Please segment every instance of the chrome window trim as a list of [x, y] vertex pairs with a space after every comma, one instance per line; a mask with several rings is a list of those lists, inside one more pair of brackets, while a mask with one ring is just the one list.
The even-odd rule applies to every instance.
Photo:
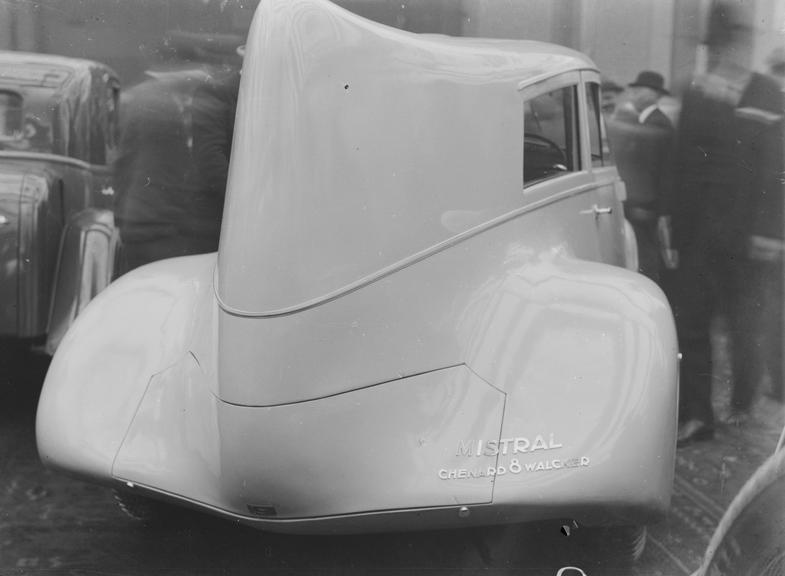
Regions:
[[[574, 87], [578, 93], [574, 95], [574, 99], [578, 116], [576, 127], [578, 131], [576, 140], [579, 147], [576, 156], [576, 161], [580, 163], [575, 169], [538, 182], [534, 182], [527, 185], [523, 182], [523, 157], [521, 157], [521, 177], [522, 193], [526, 195], [530, 194], [531, 190], [543, 183], [562, 179], [566, 177], [588, 172], [584, 156], [585, 152], [584, 133], [585, 112], [583, 99], [580, 93], [583, 89], [582, 70], [573, 70], [549, 75], [532, 82], [527, 81], [525, 84], [519, 85], [519, 92], [522, 98], [521, 105], [526, 101], [555, 90]], [[521, 134], [521, 138], [524, 138], [525, 134]]]

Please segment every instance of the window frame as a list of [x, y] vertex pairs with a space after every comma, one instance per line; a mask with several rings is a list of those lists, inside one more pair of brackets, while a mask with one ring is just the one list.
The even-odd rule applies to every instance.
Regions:
[[[581, 70], [581, 81], [584, 86], [581, 99], [584, 112], [583, 114], [586, 127], [585, 131], [586, 135], [585, 141], [587, 166], [590, 171], [601, 171], [616, 167], [615, 163], [608, 139], [607, 129], [601, 107], [601, 79], [599, 73], [593, 70]], [[600, 124], [600, 144], [603, 155], [603, 161], [602, 165], [594, 165], [591, 155], [591, 136], [589, 126], [589, 105], [587, 99], [588, 96], [587, 91], [591, 84], [595, 84], [597, 88], [600, 107], [597, 111]]]
[[[600, 84], [590, 81], [584, 82], [584, 95], [586, 102], [586, 119], [587, 149], [589, 153], [589, 165], [593, 168], [601, 168], [607, 165], [609, 161], [609, 157], [601, 108]], [[599, 156], [595, 159], [595, 144], [599, 152]], [[591, 130], [594, 125], [595, 129]]]
[[[524, 125], [525, 106], [527, 101], [554, 91], [566, 88], [571, 88], [575, 91], [573, 107], [574, 117], [572, 123], [574, 132], [573, 139], [575, 148], [574, 155], [574, 169], [560, 174], [528, 183], [524, 182], [524, 149], [521, 150], [521, 185], [524, 192], [543, 184], [550, 183], [586, 171], [587, 163], [585, 157], [587, 153], [586, 148], [588, 141], [586, 134], [585, 119], [586, 115], [585, 88], [580, 69], [553, 76], [532, 84], [521, 87], [519, 91], [521, 98], [521, 125]], [[521, 134], [522, 148], [525, 137], [525, 129]]]
[[[0, 88], [0, 95], [8, 97], [8, 102], [16, 105], [15, 109], [7, 108], [3, 111], [14, 111], [18, 112], [18, 125], [16, 131], [20, 132], [23, 130], [24, 122], [25, 100], [24, 94], [18, 90], [7, 88]], [[0, 138], [13, 138], [14, 132], [0, 135]]]

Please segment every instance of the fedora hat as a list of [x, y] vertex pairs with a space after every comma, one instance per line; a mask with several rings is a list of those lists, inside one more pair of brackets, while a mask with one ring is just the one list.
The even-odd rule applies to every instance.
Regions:
[[770, 53], [766, 59], [766, 63], [771, 71], [780, 73], [785, 72], [785, 46], [778, 46]]
[[634, 82], [627, 85], [630, 87], [644, 87], [649, 88], [657, 92], [661, 95], [667, 95], [671, 94], [664, 88], [664, 79], [662, 75], [653, 71], [643, 71], [638, 74], [638, 76]]

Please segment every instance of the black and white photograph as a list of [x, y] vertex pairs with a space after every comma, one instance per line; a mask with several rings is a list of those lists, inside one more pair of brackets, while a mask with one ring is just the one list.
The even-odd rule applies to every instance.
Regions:
[[785, 576], [785, 0], [0, 0], [0, 576]]

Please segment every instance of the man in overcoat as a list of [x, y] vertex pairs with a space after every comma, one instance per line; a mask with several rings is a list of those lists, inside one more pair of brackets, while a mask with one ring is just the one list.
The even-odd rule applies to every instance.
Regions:
[[658, 103], [668, 92], [664, 87], [664, 77], [657, 72], [644, 71], [628, 86], [625, 106], [619, 107], [608, 123], [608, 131], [620, 175], [625, 182], [627, 193], [625, 204], [625, 215], [635, 231], [638, 247], [640, 271], [655, 281], [659, 280], [663, 263], [659, 230], [668, 226], [672, 193], [672, 155], [674, 130], [670, 119], [660, 110]]
[[[772, 78], [750, 72], [746, 67], [744, 57], [750, 45], [750, 28], [739, 17], [734, 4], [716, 3], [710, 15], [707, 41], [709, 64], [707, 73], [697, 76], [683, 95], [676, 145], [675, 177], [678, 184], [673, 206], [674, 233], [679, 255], [679, 267], [669, 296], [673, 305], [683, 360], [681, 364], [679, 445], [712, 438], [714, 433], [711, 326], [715, 316], [725, 315], [729, 329], [734, 387], [739, 394], [735, 408], [746, 409], [744, 396], [758, 378], [756, 348], [760, 310], [756, 312], [755, 301], [760, 302], [761, 294], [751, 280], [756, 267], [752, 256], [755, 228], [763, 225], [762, 217], [776, 209], [781, 216], [781, 190], [782, 148], [777, 152], [771, 145], [777, 138], [776, 118], [782, 114], [781, 93]], [[773, 207], [765, 208], [761, 199], [767, 196]]]

